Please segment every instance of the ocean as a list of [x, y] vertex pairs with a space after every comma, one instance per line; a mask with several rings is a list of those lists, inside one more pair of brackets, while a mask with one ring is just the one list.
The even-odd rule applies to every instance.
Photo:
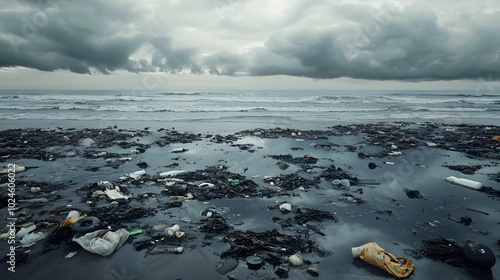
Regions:
[[210, 91], [182, 91], [177, 92], [159, 91], [135, 92], [124, 90], [103, 91], [99, 90], [1, 90], [0, 95], [0, 120], [9, 128], [25, 124], [33, 124], [38, 126], [65, 121], [78, 121], [95, 126], [106, 127], [118, 122], [137, 122], [151, 125], [168, 123], [183, 123], [188, 126], [197, 125], [203, 127], [208, 124], [226, 127], [238, 128], [240, 123], [246, 127], [279, 126], [320, 129], [333, 124], [365, 123], [384, 121], [425, 121], [445, 123], [483, 123], [495, 125], [500, 124], [500, 94], [475, 94], [469, 90], [457, 91], [390, 91], [300, 90]]

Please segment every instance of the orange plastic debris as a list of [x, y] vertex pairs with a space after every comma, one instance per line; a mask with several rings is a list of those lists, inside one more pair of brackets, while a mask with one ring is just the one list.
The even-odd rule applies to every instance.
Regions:
[[64, 227], [67, 226], [71, 227], [76, 221], [82, 218], [87, 217], [86, 213], [85, 215], [79, 217], [75, 217], [67, 219], [64, 221], [60, 223], [60, 227]]
[[500, 141], [500, 136], [495, 136], [491, 139], [495, 140]]
[[397, 257], [387, 252], [376, 243], [375, 242], [371, 242], [358, 247], [352, 248], [352, 252], [354, 257], [359, 257], [364, 261], [379, 267], [383, 269], [395, 277], [399, 278], [403, 278], [407, 277], [412, 274], [415, 268], [411, 261], [407, 258]]

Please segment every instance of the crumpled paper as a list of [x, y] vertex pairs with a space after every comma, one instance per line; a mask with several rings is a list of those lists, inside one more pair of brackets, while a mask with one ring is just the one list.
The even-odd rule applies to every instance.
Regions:
[[383, 269], [395, 277], [399, 278], [403, 278], [408, 277], [416, 269], [412, 263], [409, 259], [401, 257], [397, 257], [387, 252], [376, 243], [375, 242], [371, 242], [358, 247], [352, 248], [352, 252], [354, 257], [359, 257], [364, 261], [371, 264], [379, 267]]

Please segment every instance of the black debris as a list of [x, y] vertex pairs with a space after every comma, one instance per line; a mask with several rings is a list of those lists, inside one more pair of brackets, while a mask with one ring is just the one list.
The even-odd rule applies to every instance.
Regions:
[[265, 182], [270, 183], [272, 182], [275, 186], [282, 188], [286, 190], [293, 190], [300, 187], [309, 188], [313, 187], [319, 184], [319, 179], [317, 178], [313, 179], [315, 180], [310, 180], [302, 177], [296, 174], [297, 173], [294, 173], [286, 175], [281, 174], [280, 176], [274, 177], [268, 177], [264, 179]]
[[287, 155], [270, 155], [271, 158], [290, 163], [295, 164], [313, 164], [317, 163], [318, 159], [309, 154], [302, 157], [293, 157], [293, 156], [289, 154]]
[[417, 190], [413, 190], [405, 189], [405, 192], [407, 196], [411, 199], [419, 199], [423, 198], [422, 194]]
[[303, 239], [299, 236], [282, 234], [275, 229], [269, 231], [261, 232], [245, 231], [247, 232], [237, 231], [226, 233], [226, 239], [230, 244], [230, 248], [227, 250], [221, 253], [221, 258], [231, 257], [243, 260], [252, 255], [266, 255], [265, 261], [275, 265], [282, 264], [286, 256], [297, 252], [310, 253], [315, 251], [316, 247], [315, 243], [308, 239]]

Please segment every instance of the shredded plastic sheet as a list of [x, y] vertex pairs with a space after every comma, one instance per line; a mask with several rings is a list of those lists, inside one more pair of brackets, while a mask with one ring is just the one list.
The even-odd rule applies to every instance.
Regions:
[[415, 269], [413, 264], [409, 259], [395, 256], [387, 252], [376, 243], [375, 242], [371, 242], [358, 247], [353, 249], [353, 256], [358, 256], [364, 261], [371, 264], [379, 267], [383, 269], [395, 277], [400, 278], [405, 278], [412, 274]]
[[125, 196], [119, 192], [113, 189], [109, 189], [104, 191], [107, 196], [112, 200], [121, 199], [127, 199], [130, 197], [126, 196]]

